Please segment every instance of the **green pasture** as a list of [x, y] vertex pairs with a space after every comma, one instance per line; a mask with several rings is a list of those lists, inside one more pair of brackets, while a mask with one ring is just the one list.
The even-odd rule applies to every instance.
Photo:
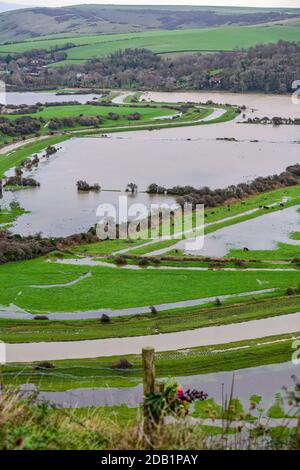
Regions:
[[[300, 282], [300, 272], [287, 272], [283, 271], [263, 272], [235, 271], [231, 272], [219, 271], [153, 270], [125, 270], [99, 266], [95, 267], [83, 266], [65, 265], [54, 262], [50, 263], [41, 258], [24, 262], [11, 263], [0, 266], [0, 305], [7, 306], [13, 304], [33, 312], [81, 311], [108, 308], [116, 309], [150, 305], [202, 298], [256, 291], [263, 289], [278, 289], [297, 288]], [[71, 286], [65, 286], [53, 288], [35, 288], [31, 285], [46, 286], [56, 284], [64, 284], [90, 272], [91, 276]]]
[[20, 53], [35, 48], [41, 48], [49, 50], [52, 46], [62, 45], [69, 41], [78, 47], [67, 50], [68, 58], [67, 62], [85, 61], [97, 57], [102, 57], [121, 49], [130, 48], [147, 48], [158, 54], [174, 52], [207, 51], [227, 51], [249, 47], [261, 43], [274, 43], [281, 39], [289, 41], [299, 41], [299, 30], [297, 26], [265, 26], [230, 26], [214, 28], [190, 29], [164, 31], [160, 30], [135, 33], [72, 36], [56, 38], [42, 38], [0, 46], [0, 53]]

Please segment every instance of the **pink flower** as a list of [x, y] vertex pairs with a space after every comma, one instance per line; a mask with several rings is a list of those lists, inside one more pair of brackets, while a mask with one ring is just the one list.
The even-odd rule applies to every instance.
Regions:
[[177, 397], [181, 399], [185, 398], [184, 397], [184, 393], [182, 387], [178, 387], [177, 390]]

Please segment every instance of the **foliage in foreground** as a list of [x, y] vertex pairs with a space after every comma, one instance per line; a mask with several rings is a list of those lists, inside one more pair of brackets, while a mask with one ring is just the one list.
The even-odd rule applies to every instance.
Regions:
[[[74, 411], [53, 408], [44, 404], [37, 404], [34, 394], [26, 399], [16, 392], [11, 393], [3, 392], [0, 399], [0, 450], [81, 450], [88, 449], [92, 450], [165, 449], [196, 450], [217, 449], [300, 449], [299, 432], [292, 431], [283, 424], [281, 428], [271, 429], [258, 423], [254, 431], [249, 429], [246, 425], [232, 432], [229, 420], [225, 421], [217, 433], [213, 426], [204, 426], [184, 418], [169, 420], [168, 424], [162, 421], [153, 427], [150, 435], [144, 433], [143, 420], [139, 414], [131, 421], [126, 423], [126, 433], [124, 428], [124, 424], [106, 416], [90, 411], [78, 414], [78, 410]], [[299, 390], [289, 397], [297, 405]]]

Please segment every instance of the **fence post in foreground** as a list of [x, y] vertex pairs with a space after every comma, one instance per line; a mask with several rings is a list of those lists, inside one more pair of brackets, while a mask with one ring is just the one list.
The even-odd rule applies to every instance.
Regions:
[[144, 348], [142, 351], [143, 364], [144, 372], [144, 396], [148, 395], [149, 393], [153, 393], [155, 390], [155, 350], [152, 348]]
[[[144, 372], [144, 398], [151, 393], [155, 392], [155, 350], [152, 348], [143, 348], [142, 352], [142, 356]], [[151, 415], [151, 410], [150, 412], [149, 407], [144, 401], [144, 433], [150, 438], [153, 428], [153, 419]]]

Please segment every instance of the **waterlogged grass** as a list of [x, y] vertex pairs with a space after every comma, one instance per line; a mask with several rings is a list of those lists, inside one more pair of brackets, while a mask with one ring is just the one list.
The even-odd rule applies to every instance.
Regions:
[[[2, 207], [0, 206], [0, 230], [2, 229], [1, 228], [7, 228], [7, 225], [9, 225], [13, 223], [20, 215], [27, 213], [26, 211], [17, 205], [12, 204], [14, 205], [12, 205], [8, 207]], [[1, 227], [1, 225], [4, 225], [4, 227]]]
[[132, 103], [138, 101], [143, 96], [143, 92], [138, 92], [140, 91], [136, 92], [135, 92], [124, 98], [123, 102], [126, 103]]
[[117, 251], [130, 248], [135, 247], [142, 243], [147, 242], [142, 240], [124, 240], [117, 239], [113, 240], [107, 240], [85, 245], [79, 245], [72, 248], [72, 252], [76, 253], [85, 254], [88, 256], [101, 255], [111, 254]]
[[9, 152], [4, 155], [0, 155], [0, 178], [4, 176], [5, 172], [9, 170], [9, 169], [18, 165], [27, 158], [36, 153], [40, 152], [45, 148], [50, 145], [55, 145], [64, 141], [68, 139], [70, 136], [61, 135], [59, 136], [55, 136], [28, 144]]
[[[185, 300], [219, 296], [274, 288], [279, 289], [296, 288], [300, 281], [300, 272], [254, 272], [238, 271], [234, 272], [218, 271], [151, 270], [129, 270], [115, 269], [99, 266], [95, 267], [66, 265], [46, 262], [43, 258], [28, 261], [6, 264], [0, 267], [0, 305], [7, 306], [14, 303], [19, 307], [34, 312], [76, 311], [95, 310], [103, 308], [125, 308], [173, 302]], [[72, 286], [52, 288], [36, 289], [29, 286], [33, 285], [43, 285], [64, 284], [90, 272], [91, 276]]]
[[[222, 228], [237, 224], [275, 211], [283, 210], [289, 207], [300, 204], [300, 185], [289, 187], [271, 191], [251, 197], [235, 203], [205, 210], [205, 234], [214, 232]], [[285, 251], [288, 251], [288, 255], [282, 258], [282, 251], [278, 253], [279, 257], [272, 257], [276, 251], [266, 251], [267, 257], [263, 258], [265, 252], [261, 252], [261, 256], [257, 256], [255, 251], [244, 252], [243, 250], [231, 250], [227, 257], [234, 257], [244, 259], [268, 259], [272, 260], [289, 259], [295, 257], [300, 248], [290, 245], [285, 245]], [[172, 247], [176, 242], [176, 240], [158, 242], [154, 245], [138, 249], [133, 251], [134, 254], [146, 254], [169, 246]], [[174, 254], [177, 256], [184, 255], [183, 251], [176, 252], [171, 248], [168, 253]], [[196, 215], [193, 211], [193, 225], [196, 226]], [[283, 199], [287, 199], [282, 206], [279, 204]], [[266, 205], [270, 209], [263, 209]], [[282, 245], [284, 248], [284, 244], [278, 244], [278, 246]], [[249, 215], [248, 211], [253, 211]], [[276, 205], [271, 207], [272, 203]], [[225, 220], [232, 217], [233, 219]]]
[[[156, 376], [162, 378], [195, 375], [223, 371], [228, 371], [270, 364], [282, 363], [290, 360], [293, 342], [295, 337], [299, 337], [299, 332], [292, 335], [287, 335], [268, 337], [259, 340], [259, 345], [256, 340], [245, 341], [223, 345], [160, 353], [156, 353]], [[75, 360], [54, 361], [54, 369], [39, 371], [34, 369], [34, 364], [8, 364], [2, 367], [2, 374], [4, 385], [13, 384], [33, 383], [39, 386], [41, 390], [68, 390], [76, 388], [93, 387], [127, 387], [134, 386], [142, 382], [143, 372], [141, 355], [127, 356], [127, 358], [133, 366], [126, 370], [115, 369], [111, 366], [119, 361], [120, 357], [101, 357], [95, 359]]]
[[[300, 204], [300, 185], [274, 190], [259, 195], [253, 196], [241, 201], [230, 204], [230, 206], [225, 205], [215, 208], [205, 209], [205, 224], [213, 224], [205, 227], [205, 233], [210, 233], [227, 226], [234, 225], [249, 219], [258, 217], [272, 211], [278, 211], [294, 205]], [[120, 249], [125, 249], [130, 248], [129, 254], [139, 255], [150, 254], [154, 251], [165, 248], [170, 247], [168, 255], [185, 256], [182, 251], [175, 251], [171, 248], [179, 240], [162, 240], [143, 247], [137, 247], [136, 243], [141, 244], [146, 243], [150, 240], [137, 240], [131, 245], [125, 241], [113, 241], [108, 241], [87, 245], [81, 245], [72, 250], [76, 253], [84, 253], [94, 255], [109, 254]], [[232, 255], [235, 257], [247, 259], [257, 258], [250, 251], [248, 256], [246, 252], [241, 251]], [[276, 205], [268, 210], [260, 208], [262, 206], [268, 206], [275, 203]], [[283, 208], [279, 204], [283, 198], [287, 198]], [[192, 213], [193, 224], [196, 225], [196, 214]], [[248, 214], [243, 214], [254, 209], [255, 212]], [[229, 220], [223, 220], [234, 216], [236, 218]], [[265, 259], [274, 259], [271, 257]]]
[[300, 246], [291, 245], [279, 242], [277, 245], [277, 249], [271, 250], [251, 250], [247, 251], [241, 250], [231, 250], [228, 255], [229, 257], [233, 257], [246, 259], [269, 260], [291, 260], [295, 258], [300, 258]]
[[299, 312], [300, 296], [271, 298], [269, 293], [264, 300], [255, 300], [255, 296], [242, 299], [240, 303], [236, 305], [236, 300], [228, 300], [218, 307], [213, 303], [200, 307], [193, 307], [167, 311], [156, 314], [148, 314], [115, 318], [111, 319], [110, 323], [102, 324], [100, 320], [70, 321], [30, 321], [0, 320], [0, 339], [6, 343], [29, 342], [67, 341], [110, 338], [111, 337], [129, 337], [189, 330], [202, 327], [214, 326], [265, 318], [272, 316]]

